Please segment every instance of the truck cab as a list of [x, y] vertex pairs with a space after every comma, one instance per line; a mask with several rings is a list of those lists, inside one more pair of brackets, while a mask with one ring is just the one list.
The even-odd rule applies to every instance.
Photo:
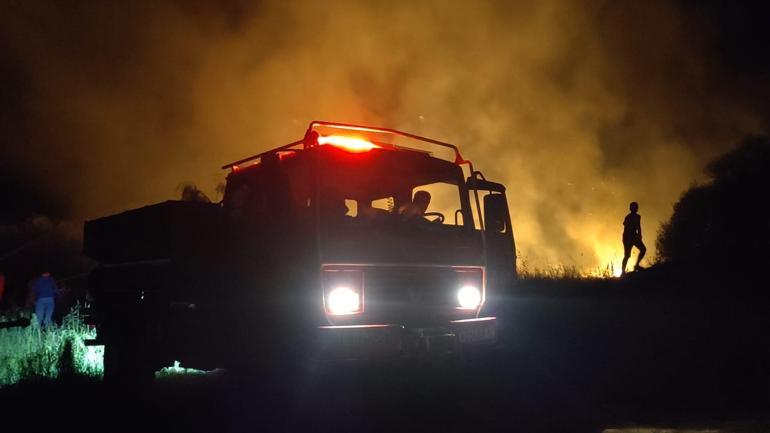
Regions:
[[[118, 346], [129, 340], [152, 348], [152, 360], [170, 359], [171, 353], [157, 354], [161, 347], [193, 353], [190, 346], [216, 347], [218, 337], [207, 341], [202, 335], [238, 335], [241, 339], [218, 352], [229, 358], [243, 358], [245, 352], [233, 351], [231, 346], [245, 346], [267, 334], [293, 335], [308, 355], [318, 359], [347, 359], [412, 356], [427, 353], [449, 353], [497, 343], [495, 301], [515, 279], [515, 245], [504, 185], [489, 181], [451, 144], [386, 128], [313, 121], [302, 139], [222, 167], [229, 171], [221, 203], [167, 202], [85, 223], [85, 252], [102, 264], [92, 275], [94, 298], [103, 305], [107, 341]], [[147, 335], [148, 321], [164, 331], [155, 333], [178, 344], [146, 342], [160, 337]], [[124, 337], [127, 328], [146, 333], [134, 339]], [[130, 350], [114, 349], [112, 362], [119, 364], [116, 353]], [[138, 316], [144, 324], [128, 326]], [[195, 339], [180, 335], [195, 333]]]

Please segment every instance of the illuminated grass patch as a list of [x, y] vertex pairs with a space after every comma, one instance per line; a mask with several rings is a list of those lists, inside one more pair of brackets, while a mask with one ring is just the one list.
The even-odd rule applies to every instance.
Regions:
[[186, 368], [182, 367], [179, 361], [174, 361], [173, 366], [164, 367], [158, 371], [155, 372], [155, 378], [158, 379], [178, 377], [188, 376], [208, 376], [221, 374], [224, 370], [220, 369], [210, 370], [210, 371], [191, 368]]
[[[0, 329], [0, 386], [10, 385], [23, 379], [37, 377], [55, 379], [65, 370], [75, 374], [96, 377], [102, 376], [104, 346], [85, 346], [85, 340], [96, 338], [96, 330], [89, 328], [82, 320], [77, 306], [63, 318], [61, 325], [55, 325], [48, 329], [40, 329], [33, 314], [30, 318], [30, 326]], [[0, 321], [9, 321], [11, 317], [0, 317]]]
[[191, 368], [187, 368], [181, 367], [180, 361], [175, 361], [173, 366], [164, 367], [160, 370], [154, 373], [156, 378], [160, 378], [172, 376], [189, 375], [202, 375], [207, 373], [205, 371]]

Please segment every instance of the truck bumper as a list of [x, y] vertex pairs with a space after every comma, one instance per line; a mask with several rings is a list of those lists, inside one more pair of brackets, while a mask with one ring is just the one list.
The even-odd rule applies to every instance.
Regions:
[[494, 346], [497, 342], [497, 321], [495, 317], [484, 317], [480, 318], [451, 321], [435, 327], [413, 328], [395, 324], [378, 324], [335, 326], [319, 326], [318, 331], [317, 358], [325, 360], [372, 359], [396, 358], [429, 355], [446, 355], [485, 346]]

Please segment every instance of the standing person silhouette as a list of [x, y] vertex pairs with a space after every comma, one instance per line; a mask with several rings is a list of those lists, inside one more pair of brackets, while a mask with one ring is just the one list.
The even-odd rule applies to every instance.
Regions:
[[45, 270], [37, 278], [32, 281], [31, 288], [35, 298], [35, 313], [41, 327], [47, 328], [51, 326], [55, 305], [55, 298], [59, 289], [55, 280], [51, 275], [49, 271]]
[[631, 253], [632, 247], [636, 247], [639, 251], [638, 257], [633, 270], [643, 269], [640, 264], [646, 252], [646, 247], [642, 241], [642, 231], [640, 222], [641, 217], [638, 213], [638, 202], [631, 202], [629, 207], [630, 212], [625, 218], [623, 222], [624, 228], [623, 234], [624, 256], [622, 262], [622, 273], [625, 274], [627, 263]]

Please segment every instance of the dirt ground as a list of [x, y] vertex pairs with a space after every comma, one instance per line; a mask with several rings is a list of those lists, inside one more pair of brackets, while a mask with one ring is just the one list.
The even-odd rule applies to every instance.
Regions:
[[0, 391], [0, 409], [5, 419], [16, 419], [25, 431], [269, 431], [354, 432], [379, 431], [494, 432], [599, 432], [611, 428], [645, 426], [716, 431], [770, 431], [770, 345], [765, 334], [770, 322], [767, 304], [755, 296], [693, 295], [694, 290], [675, 292], [652, 287], [641, 291], [607, 283], [593, 290], [575, 291], [564, 282], [523, 282], [522, 287], [499, 301], [498, 317], [505, 337], [504, 344], [495, 350], [460, 359], [445, 358], [393, 363], [350, 363], [328, 366], [311, 366], [301, 371], [277, 371], [262, 380], [244, 382], [224, 374], [197, 377], [156, 379], [151, 392], [138, 396], [111, 394], [96, 380], [73, 378], [50, 382], [27, 382]]

